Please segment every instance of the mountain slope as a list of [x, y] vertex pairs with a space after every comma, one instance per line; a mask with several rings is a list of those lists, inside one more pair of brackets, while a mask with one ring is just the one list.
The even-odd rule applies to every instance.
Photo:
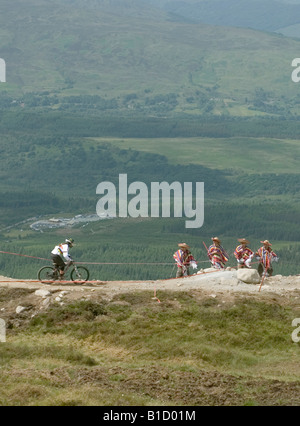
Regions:
[[[7, 68], [7, 83], [0, 85], [0, 90], [19, 95], [30, 92], [49, 92], [58, 96], [83, 94], [98, 95], [106, 99], [119, 98], [119, 104], [124, 101], [126, 108], [141, 109], [152, 103], [160, 104], [167, 102], [155, 96], [172, 94], [174, 100], [170, 108], [175, 111], [192, 111], [213, 112], [217, 114], [230, 113], [234, 115], [251, 115], [253, 109], [269, 113], [284, 113], [285, 108], [291, 108], [297, 111], [298, 104], [289, 105], [290, 100], [296, 98], [295, 85], [291, 81], [291, 60], [299, 54], [300, 42], [290, 39], [246, 29], [211, 26], [172, 21], [169, 15], [154, 9], [145, 9], [144, 2], [124, 0], [122, 9], [115, 9], [120, 0], [101, 1], [101, 8], [82, 8], [83, 2], [75, 1], [53, 2], [30, 0], [26, 2], [16, 0], [12, 9], [11, 2], [4, 0], [0, 7], [0, 57], [6, 60]], [[126, 95], [134, 95], [133, 106], [126, 103]], [[261, 102], [269, 107], [260, 108]]]

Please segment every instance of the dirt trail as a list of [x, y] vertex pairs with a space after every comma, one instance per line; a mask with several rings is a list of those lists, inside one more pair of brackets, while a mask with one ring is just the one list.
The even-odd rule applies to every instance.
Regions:
[[146, 290], [155, 292], [164, 291], [179, 291], [200, 290], [211, 293], [223, 293], [261, 294], [275, 294], [284, 296], [295, 292], [300, 294], [300, 276], [285, 276], [277, 275], [265, 279], [260, 293], [259, 292], [260, 285], [256, 284], [247, 284], [237, 279], [236, 270], [226, 271], [209, 271], [184, 278], [150, 281], [91, 281], [84, 284], [78, 284], [67, 282], [51, 284], [44, 284], [36, 280], [23, 280], [4, 277], [0, 276], [0, 288], [47, 289], [51, 292], [66, 291], [92, 292], [99, 291], [106, 296], [112, 296], [119, 293], [123, 293], [133, 291]]

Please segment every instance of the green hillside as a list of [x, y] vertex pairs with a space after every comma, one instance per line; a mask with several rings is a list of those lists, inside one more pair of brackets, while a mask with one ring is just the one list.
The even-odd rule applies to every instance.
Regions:
[[182, 112], [220, 115], [247, 116], [272, 114], [281, 115], [299, 114], [299, 99], [295, 84], [291, 80], [291, 61], [298, 56], [300, 41], [277, 35], [240, 28], [218, 27], [175, 20], [174, 16], [155, 8], [147, 8], [144, 2], [134, 1], [98, 1], [94, 9], [80, 7], [81, 2], [61, 1], [15, 1], [13, 8], [10, 1], [4, 0], [0, 7], [0, 55], [7, 63], [7, 83], [0, 83], [0, 106], [15, 108], [49, 108], [84, 112], [115, 111], [123, 110], [147, 114], [166, 114]]

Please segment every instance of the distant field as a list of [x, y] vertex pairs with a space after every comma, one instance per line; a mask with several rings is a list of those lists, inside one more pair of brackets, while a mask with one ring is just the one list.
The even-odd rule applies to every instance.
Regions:
[[109, 143], [121, 149], [131, 149], [151, 153], [158, 153], [167, 157], [168, 161], [172, 164], [197, 164], [216, 169], [228, 169], [240, 171], [248, 173], [299, 173], [300, 144], [298, 140], [287, 140], [260, 138], [249, 138], [236, 137], [232, 138], [155, 138], [157, 139], [147, 138], [126, 139], [120, 138], [89, 138], [89, 140], [101, 143]]

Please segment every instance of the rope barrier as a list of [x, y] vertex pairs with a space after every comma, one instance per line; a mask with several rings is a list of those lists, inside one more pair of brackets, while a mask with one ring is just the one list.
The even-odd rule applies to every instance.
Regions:
[[[174, 265], [174, 263], [162, 262], [161, 263], [157, 262], [82, 262], [78, 261], [74, 262], [77, 264], [96, 265], [154, 265], [167, 266]], [[30, 258], [47, 261], [52, 262], [52, 260], [50, 259], [22, 254], [11, 252], [4, 251], [0, 251], [0, 253], [23, 257]], [[196, 263], [206, 263], [210, 261], [208, 261], [200, 261]]]
[[42, 260], [49, 261], [49, 259], [38, 257], [32, 256], [16, 253], [10, 252], [0, 251], [0, 253], [4, 254], [8, 254], [18, 256], [24, 257], [37, 259]]
[[[155, 265], [168, 266], [173, 265], [174, 268], [177, 263], [164, 262], [166, 263], [160, 262], [135, 262], [137, 263], [129, 262], [131, 263], [123, 262], [76, 262], [77, 264], [96, 265]], [[104, 284], [107, 282], [96, 280], [98, 281], [75, 281], [55, 280], [51, 281], [47, 280], [46, 282], [49, 284], [74, 284], [72, 285], [80, 284]], [[0, 253], [29, 258], [51, 262], [51, 260], [45, 258], [17, 253], [4, 251], [0, 251]], [[154, 288], [154, 295], [153, 300], [155, 300], [159, 303], [162, 303], [157, 296], [156, 291], [156, 285]], [[260, 285], [259, 292], [261, 291], [262, 286], [264, 279], [266, 275], [267, 268], [266, 267], [265, 272]], [[198, 261], [197, 264], [204, 263], [211, 263], [209, 259], [205, 261]], [[207, 272], [203, 271], [204, 274], [218, 272], [217, 270]], [[33, 282], [44, 282], [37, 280], [27, 280]], [[19, 280], [19, 282], [27, 282], [24, 280]], [[252, 264], [261, 263], [259, 262], [252, 262]], [[178, 278], [170, 278], [169, 280], [173, 280]]]
[[[156, 265], [165, 266], [176, 265], [176, 264], [169, 262], [88, 262], [78, 261], [74, 262], [77, 264], [96, 265]], [[34, 256], [33, 256], [17, 253], [5, 251], [0, 251], [1, 254], [6, 254], [23, 257], [40, 260], [47, 261], [52, 263], [52, 259]], [[197, 261], [197, 264], [206, 263], [212, 263], [208, 260], [203, 260], [205, 261]], [[295, 264], [290, 262], [281, 262], [283, 261], [279, 262], [282, 264], [291, 265], [296, 265], [296, 262]], [[259, 261], [255, 262], [251, 262], [252, 265], [260, 263]]]
[[[76, 262], [78, 261], [74, 262], [77, 264], [96, 265], [158, 265], [165, 266], [176, 265], [174, 262], [170, 263], [164, 262], [166, 263], [150, 262], [136, 262], [132, 263], [126, 262], [120, 263], [122, 262]], [[209, 262], [210, 264], [210, 261], [197, 261], [197, 263], [205, 263]]]

